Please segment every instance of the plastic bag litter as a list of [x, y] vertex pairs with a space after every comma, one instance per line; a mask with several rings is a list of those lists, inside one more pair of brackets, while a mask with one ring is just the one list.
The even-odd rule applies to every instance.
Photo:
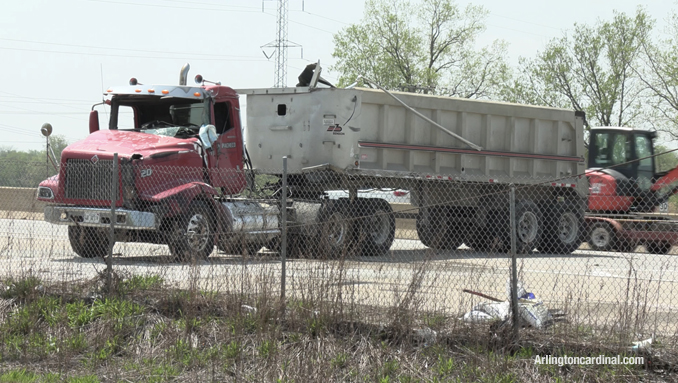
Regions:
[[[554, 319], [552, 315], [544, 305], [542, 301], [536, 300], [534, 294], [526, 291], [522, 284], [523, 283], [517, 282], [519, 300], [518, 305], [519, 315], [522, 321], [537, 329], [541, 329], [553, 323]], [[507, 284], [507, 295], [509, 299], [503, 302], [482, 302], [474, 306], [472, 310], [464, 315], [461, 319], [466, 322], [479, 323], [494, 321], [506, 321], [511, 319], [511, 310], [510, 297], [511, 287], [510, 280]]]
[[633, 346], [628, 349], [632, 351], [645, 350], [651, 350], [652, 346], [653, 338], [649, 338], [641, 341], [636, 341], [632, 342]]
[[510, 305], [508, 301], [503, 302], [482, 302], [478, 304], [469, 312], [464, 315], [461, 319], [467, 322], [479, 323], [497, 320], [504, 320], [508, 319], [510, 312]]
[[520, 316], [523, 321], [525, 321], [533, 327], [540, 329], [552, 323], [553, 319], [552, 315], [544, 305], [542, 301], [538, 301], [529, 299], [521, 299], [518, 304]]
[[[517, 284], [517, 294], [518, 298], [526, 296], [528, 293], [524, 287], [522, 283], [523, 282], [518, 281]], [[506, 289], [506, 294], [507, 300], [511, 300], [511, 279], [507, 280]]]

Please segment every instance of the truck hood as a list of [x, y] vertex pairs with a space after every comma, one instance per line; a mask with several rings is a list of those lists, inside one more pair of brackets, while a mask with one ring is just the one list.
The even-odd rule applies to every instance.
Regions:
[[91, 134], [86, 138], [68, 146], [64, 151], [65, 154], [72, 153], [113, 153], [117, 152], [121, 157], [128, 157], [134, 154], [139, 154], [146, 157], [156, 154], [167, 152], [198, 152], [198, 139], [194, 138], [186, 138], [186, 139], [162, 136], [133, 131], [111, 130], [101, 130]]

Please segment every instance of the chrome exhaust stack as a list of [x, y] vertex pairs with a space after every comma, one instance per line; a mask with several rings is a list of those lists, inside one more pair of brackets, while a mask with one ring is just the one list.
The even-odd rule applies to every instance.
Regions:
[[187, 81], [188, 73], [190, 69], [190, 65], [191, 64], [187, 63], [186, 64], [185, 63], [181, 69], [180, 74], [179, 86], [183, 86], [187, 85]]

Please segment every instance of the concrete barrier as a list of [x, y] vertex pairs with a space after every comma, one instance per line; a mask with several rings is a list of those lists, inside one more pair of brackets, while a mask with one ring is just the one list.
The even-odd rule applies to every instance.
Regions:
[[36, 200], [37, 188], [0, 187], [0, 210], [5, 211], [28, 212], [43, 212], [46, 203], [42, 202]]

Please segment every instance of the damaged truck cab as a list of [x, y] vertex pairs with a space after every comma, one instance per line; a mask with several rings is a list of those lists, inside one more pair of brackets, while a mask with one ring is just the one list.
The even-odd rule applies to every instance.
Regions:
[[[237, 234], [258, 236], [262, 242], [278, 234], [277, 207], [231, 198], [244, 190], [247, 184], [243, 167], [243, 145], [238, 96], [233, 89], [219, 84], [207, 84], [197, 75], [198, 86], [186, 86], [187, 65], [181, 71], [180, 85], [143, 85], [133, 78], [128, 86], [108, 88], [104, 103], [110, 106], [108, 129], [100, 130], [97, 110], [92, 110], [90, 117], [90, 136], [67, 147], [62, 153], [59, 174], [39, 184], [38, 200], [52, 203], [45, 209], [45, 219], [50, 223], [67, 225], [70, 243], [77, 254], [84, 257], [97, 257], [107, 255], [109, 244], [108, 230], [113, 219], [117, 240], [168, 244], [173, 255], [179, 258], [197, 255], [205, 258], [211, 253], [215, 244], [225, 247], [238, 245], [242, 239]], [[114, 178], [114, 152], [118, 155], [117, 174]], [[115, 218], [111, 214], [111, 197], [116, 201]], [[217, 235], [227, 231], [233, 234], [228, 237]]]

